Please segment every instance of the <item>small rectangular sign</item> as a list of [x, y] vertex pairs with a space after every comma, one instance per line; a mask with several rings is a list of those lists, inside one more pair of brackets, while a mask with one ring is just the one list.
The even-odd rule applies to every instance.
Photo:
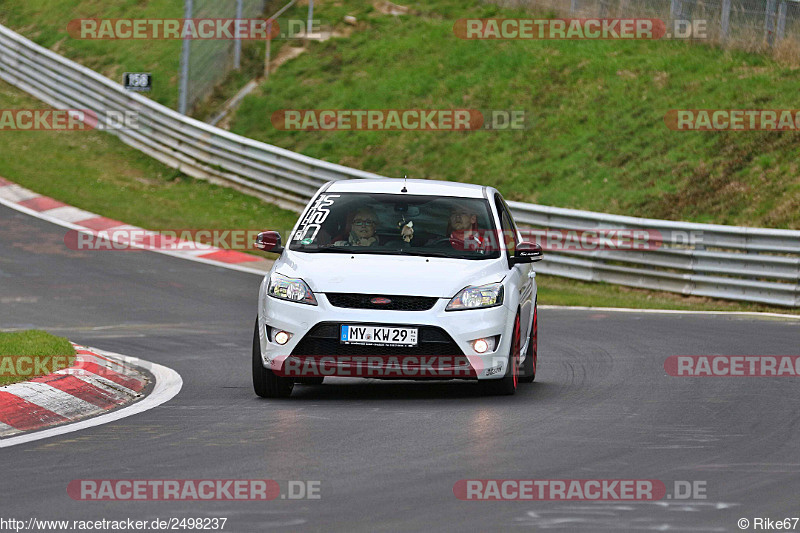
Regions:
[[126, 90], [141, 92], [149, 92], [152, 88], [152, 75], [149, 73], [126, 73], [124, 75], [124, 86]]

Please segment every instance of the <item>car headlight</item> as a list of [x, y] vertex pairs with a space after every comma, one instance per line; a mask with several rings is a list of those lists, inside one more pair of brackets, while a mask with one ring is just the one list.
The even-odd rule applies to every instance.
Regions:
[[270, 277], [267, 293], [270, 296], [280, 299], [312, 305], [318, 305], [315, 296], [306, 283], [301, 278], [291, 278], [274, 272]]
[[493, 283], [488, 285], [478, 286], [472, 286], [462, 289], [449, 303], [446, 308], [446, 311], [486, 308], [502, 305], [504, 292], [502, 283]]

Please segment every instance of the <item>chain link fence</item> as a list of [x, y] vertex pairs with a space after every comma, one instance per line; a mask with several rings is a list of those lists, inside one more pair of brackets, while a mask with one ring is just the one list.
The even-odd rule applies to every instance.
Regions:
[[800, 0], [500, 0], [494, 3], [509, 7], [518, 7], [552, 11], [560, 16], [591, 17], [659, 18], [665, 21], [707, 21], [707, 37], [711, 39], [748, 49], [759, 48], [765, 45], [773, 46], [788, 38], [800, 42]]
[[[211, 40], [185, 39], [183, 43], [180, 72], [179, 112], [184, 114], [211, 93], [216, 85], [221, 82], [233, 68], [238, 68], [241, 55], [241, 40], [222, 39]], [[259, 18], [264, 16], [266, 0], [184, 0], [184, 18], [223, 19]]]

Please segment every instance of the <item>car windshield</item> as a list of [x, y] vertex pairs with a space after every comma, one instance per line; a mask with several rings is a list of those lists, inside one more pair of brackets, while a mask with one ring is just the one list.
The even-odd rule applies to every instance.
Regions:
[[290, 239], [289, 250], [312, 253], [349, 253], [459, 258], [480, 260], [499, 257], [498, 246], [485, 242], [485, 235], [496, 234], [488, 203], [485, 199], [431, 196], [415, 196], [404, 194], [326, 193], [317, 198]]

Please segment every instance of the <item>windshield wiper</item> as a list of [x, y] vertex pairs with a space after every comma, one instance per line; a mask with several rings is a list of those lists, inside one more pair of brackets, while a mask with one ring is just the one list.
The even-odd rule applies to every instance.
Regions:
[[401, 253], [391, 249], [385, 249], [378, 247], [357, 247], [343, 246], [326, 245], [307, 249], [303, 248], [292, 251], [295, 251], [309, 253], [336, 253], [359, 254], [390, 255], [401, 255]]
[[402, 255], [416, 256], [421, 257], [430, 257], [445, 258], [458, 259], [473, 258], [470, 256], [448, 254], [443, 252], [427, 251], [418, 251], [403, 249], [402, 251]]
[[340, 253], [368, 255], [387, 255], [442, 258], [477, 260], [489, 258], [485, 255], [463, 255], [450, 254], [442, 252], [415, 250], [407, 248], [357, 247], [326, 245], [321, 246], [305, 247], [293, 250], [295, 251], [307, 253]]
[[339, 246], [335, 247], [331, 245], [321, 246], [313, 246], [304, 246], [298, 249], [293, 250], [295, 251], [309, 253], [324, 253], [328, 252], [337, 253], [354, 253], [354, 251], [348, 247]]

